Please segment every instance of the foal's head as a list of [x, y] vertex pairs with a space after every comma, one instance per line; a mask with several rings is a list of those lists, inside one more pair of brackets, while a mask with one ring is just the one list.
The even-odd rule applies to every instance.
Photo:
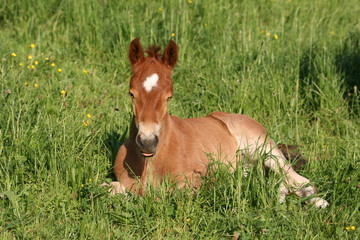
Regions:
[[159, 141], [159, 136], [162, 129], [167, 112], [167, 105], [173, 94], [173, 85], [170, 76], [173, 68], [177, 62], [178, 52], [178, 48], [174, 41], [170, 40], [162, 56], [157, 52], [161, 49], [153, 46], [146, 50], [147, 57], [144, 56], [144, 52], [139, 39], [137, 38], [131, 42], [129, 49], [129, 57], [132, 67], [133, 74], [131, 78], [129, 93], [132, 99], [134, 119], [138, 132], [136, 138], [136, 143], [139, 148], [141, 154], [145, 157], [150, 157], [155, 154]]

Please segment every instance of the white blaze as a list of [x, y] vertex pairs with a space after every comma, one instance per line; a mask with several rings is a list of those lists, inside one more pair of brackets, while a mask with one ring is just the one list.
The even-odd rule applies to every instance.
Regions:
[[159, 77], [156, 73], [152, 74], [151, 76], [147, 77], [143, 84], [144, 87], [147, 92], [153, 91], [152, 90], [152, 88], [156, 86], [158, 81]]

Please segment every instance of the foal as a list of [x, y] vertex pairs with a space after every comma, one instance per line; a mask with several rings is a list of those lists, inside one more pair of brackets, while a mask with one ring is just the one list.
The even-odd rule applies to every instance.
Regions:
[[[118, 182], [111, 182], [112, 193], [124, 193], [128, 190], [143, 195], [147, 184], [157, 186], [166, 176], [175, 181], [180, 188], [188, 184], [194, 187], [198, 187], [202, 178], [206, 173], [209, 162], [207, 153], [215, 154], [221, 158], [223, 162], [236, 166], [237, 151], [245, 149], [241, 154], [255, 155], [260, 149], [266, 153], [265, 166], [283, 176], [284, 180], [280, 187], [279, 196], [280, 202], [284, 201], [286, 196], [290, 191], [301, 197], [305, 197], [315, 194], [316, 191], [308, 179], [296, 173], [290, 165], [286, 163], [286, 159], [282, 153], [268, 136], [265, 129], [257, 122], [248, 116], [221, 112], [214, 112], [205, 117], [186, 119], [168, 115], [167, 106], [173, 94], [173, 84], [170, 77], [172, 70], [176, 64], [178, 56], [178, 48], [174, 41], [170, 40], [162, 56], [158, 52], [160, 48], [152, 47], [146, 51], [148, 57], [144, 57], [144, 52], [139, 39], [135, 38], [131, 43], [129, 49], [129, 57], [132, 67], [133, 74], [131, 78], [129, 93], [132, 99], [133, 115], [130, 130], [130, 136], [120, 148], [116, 157], [114, 169]], [[328, 206], [327, 200], [317, 197], [307, 200], [319, 208]]]

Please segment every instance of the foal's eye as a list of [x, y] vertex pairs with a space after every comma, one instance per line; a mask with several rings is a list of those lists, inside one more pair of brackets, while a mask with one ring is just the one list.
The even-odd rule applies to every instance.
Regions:
[[171, 100], [172, 96], [168, 97], [166, 101], [169, 102]]
[[134, 94], [131, 92], [129, 92], [129, 96], [133, 99], [134, 99]]

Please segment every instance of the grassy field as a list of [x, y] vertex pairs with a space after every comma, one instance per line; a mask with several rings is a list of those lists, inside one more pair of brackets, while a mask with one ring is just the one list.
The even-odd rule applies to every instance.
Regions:
[[[357, 0], [340, 1], [250, 0], [237, 1], [173, 0], [168, 1], [54, 0], [0, 0], [0, 239], [233, 239], [357, 239], [360, 235], [360, 91], [360, 6]], [[173, 73], [175, 92], [170, 108], [171, 114], [184, 118], [202, 116], [216, 110], [246, 114], [260, 121], [278, 142], [300, 145], [309, 162], [300, 173], [313, 181], [320, 193], [331, 205], [325, 209], [317, 209], [294, 196], [290, 196], [284, 205], [277, 202], [277, 180], [273, 174], [266, 175], [259, 165], [250, 170], [250, 177], [243, 178], [240, 170], [231, 175], [222, 167], [205, 180], [201, 189], [194, 195], [190, 190], [166, 192], [166, 186], [152, 191], [146, 196], [109, 196], [98, 184], [113, 179], [112, 164], [118, 148], [127, 136], [131, 112], [131, 102], [128, 96], [128, 87], [131, 71], [127, 56], [129, 42], [136, 37], [140, 37], [144, 46], [156, 44], [164, 47], [171, 38], [180, 46], [179, 62]]]

